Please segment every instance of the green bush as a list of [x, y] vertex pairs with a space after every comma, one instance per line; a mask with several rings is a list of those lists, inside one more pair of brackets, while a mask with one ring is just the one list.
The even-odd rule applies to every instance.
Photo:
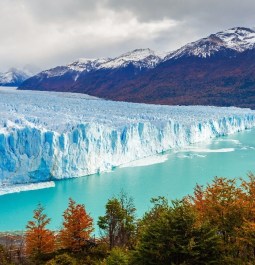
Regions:
[[53, 259], [47, 262], [46, 265], [78, 265], [77, 260], [72, 257], [65, 253], [66, 254], [62, 254], [57, 256]]
[[126, 252], [119, 248], [114, 248], [110, 253], [110, 254], [106, 260], [106, 265], [128, 265], [129, 263], [129, 258]]

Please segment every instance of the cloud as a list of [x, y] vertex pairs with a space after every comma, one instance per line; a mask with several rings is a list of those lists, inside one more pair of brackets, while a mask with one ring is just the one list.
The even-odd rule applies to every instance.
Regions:
[[127, 9], [131, 11], [142, 20], [146, 20], [157, 19], [164, 17], [170, 17], [177, 20], [190, 19], [197, 20], [208, 18], [213, 18], [216, 24], [219, 18], [223, 18], [223, 20], [231, 20], [231, 22], [244, 21], [248, 18], [249, 21], [253, 21], [252, 19], [252, 15], [255, 5], [254, 0], [243, 0], [240, 4], [239, 0], [193, 0], [138, 0], [140, 1], [132, 0], [107, 0], [108, 6], [116, 10], [127, 10]]
[[116, 56], [121, 53], [137, 48], [149, 47], [159, 51], [169, 51], [175, 49], [188, 42], [220, 30], [238, 25], [243, 26], [253, 26], [253, 11], [255, 7], [255, 1], [245, 0], [241, 2], [234, 0], [226, 0], [222, 1], [216, 0], [156, 0], [79, 0], [0, 0], [0, 72], [12, 66], [21, 67], [27, 64], [34, 64], [42, 68], [47, 68], [53, 66], [70, 62], [80, 57], [99, 57]]

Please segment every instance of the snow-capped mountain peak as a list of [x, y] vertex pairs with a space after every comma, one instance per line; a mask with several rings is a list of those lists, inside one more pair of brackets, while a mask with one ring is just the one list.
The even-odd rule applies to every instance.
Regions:
[[247, 50], [255, 47], [255, 30], [250, 28], [236, 27], [210, 35], [197, 41], [190, 43], [184, 46], [176, 51], [170, 53], [166, 56], [164, 60], [176, 59], [187, 56], [194, 56], [204, 58], [209, 57], [222, 50], [226, 49], [231, 50], [237, 52], [243, 52]]
[[223, 41], [226, 47], [237, 51], [242, 52], [248, 49], [250, 49], [254, 47], [255, 43], [255, 32], [253, 29], [241, 27], [235, 27], [237, 28], [232, 28], [228, 30], [216, 33], [215, 35]]
[[99, 68], [110, 69], [120, 68], [125, 67], [130, 64], [132, 64], [136, 67], [141, 68], [153, 68], [162, 60], [159, 56], [155, 54], [155, 52], [150, 49], [146, 48], [148, 49], [137, 49], [130, 52], [125, 53], [120, 56], [113, 59], [101, 65]]
[[7, 72], [1, 73], [0, 74], [0, 85], [3, 86], [17, 86], [23, 82], [25, 80], [30, 77], [28, 74], [21, 70], [14, 68], [10, 68]]
[[84, 71], [89, 72], [96, 69], [102, 64], [107, 62], [112, 59], [107, 58], [91, 59], [83, 58], [79, 58], [79, 59], [67, 65], [68, 68], [75, 71], [82, 72]]

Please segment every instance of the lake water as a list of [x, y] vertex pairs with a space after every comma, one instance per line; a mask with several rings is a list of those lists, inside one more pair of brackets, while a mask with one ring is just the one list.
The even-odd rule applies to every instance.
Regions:
[[0, 231], [13, 230], [24, 230], [27, 221], [30, 220], [33, 214], [33, 210], [40, 201], [46, 209], [46, 213], [53, 219], [50, 226], [53, 229], [60, 229], [62, 218], [62, 213], [67, 206], [69, 197], [71, 197], [79, 203], [85, 204], [87, 211], [90, 212], [96, 223], [98, 216], [104, 214], [104, 206], [109, 198], [123, 190], [133, 197], [137, 210], [137, 215], [140, 216], [150, 207], [150, 198], [158, 196], [165, 196], [170, 199], [175, 199], [192, 193], [195, 184], [205, 184], [211, 181], [214, 176], [235, 177], [246, 177], [249, 171], [255, 172], [255, 129], [224, 137], [215, 139], [210, 142], [190, 147], [189, 149], [176, 151], [171, 151], [160, 156], [132, 163], [127, 167], [117, 168], [111, 172], [79, 178], [60, 181], [56, 182], [55, 188], [44, 189], [11, 194], [0, 196]]

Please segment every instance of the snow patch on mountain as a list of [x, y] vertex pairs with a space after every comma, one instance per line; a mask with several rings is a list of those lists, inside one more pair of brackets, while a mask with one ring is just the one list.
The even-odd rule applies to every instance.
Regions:
[[14, 184], [30, 183], [82, 176], [108, 170], [121, 165], [175, 148], [180, 148], [213, 138], [250, 128], [255, 125], [255, 112], [248, 109], [193, 106], [165, 106], [106, 101], [83, 95], [67, 93], [9, 90], [0, 90], [0, 186], [6, 186]]
[[98, 59], [93, 59], [81, 58], [65, 66], [58, 66], [54, 68], [47, 70], [43, 71], [36, 76], [39, 78], [45, 78], [59, 77], [69, 73], [74, 76], [74, 80], [78, 78], [81, 72], [89, 72], [95, 70], [97, 70], [101, 64], [105, 63], [111, 59], [104, 58]]
[[69, 67], [65, 66], [57, 66], [57, 67], [47, 70], [43, 71], [40, 73], [36, 75], [36, 77], [47, 78], [62, 76], [68, 72], [69, 71], [70, 71]]
[[98, 69], [100, 66], [101, 65], [109, 61], [110, 60], [109, 58], [93, 59], [81, 58], [76, 61], [72, 63], [67, 65], [68, 68], [75, 71], [80, 72], [87, 71], [85, 72], [90, 72], [90, 71]]
[[237, 27], [238, 28], [233, 28], [228, 30], [217, 33], [214, 35], [216, 36], [222, 40], [227, 48], [235, 50], [239, 52], [242, 52], [248, 49], [253, 49], [255, 46], [255, 30], [247, 28]]
[[153, 51], [149, 49], [136, 49], [136, 50], [123, 54], [120, 56], [100, 65], [99, 68], [108, 69], [113, 69], [125, 67], [131, 64], [138, 68], [148, 68], [146, 69], [154, 68], [161, 60], [160, 56], [156, 55], [157, 54]]

